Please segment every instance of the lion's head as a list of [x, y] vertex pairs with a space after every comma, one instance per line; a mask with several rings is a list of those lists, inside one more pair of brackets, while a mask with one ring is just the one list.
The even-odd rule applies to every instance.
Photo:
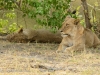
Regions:
[[74, 18], [66, 17], [65, 21], [62, 23], [62, 28], [61, 26], [60, 30], [62, 37], [71, 36], [75, 36], [76, 34], [77, 33], [82, 34], [84, 30], [83, 26], [79, 25], [80, 23], [80, 21], [79, 20]]
[[63, 26], [70, 25], [79, 25], [80, 24], [80, 20], [78, 19], [73, 18], [69, 16], [67, 16], [62, 24]]
[[29, 42], [31, 40], [29, 40], [27, 35], [24, 33], [23, 28], [20, 28], [18, 31], [7, 35], [6, 38], [8, 40], [11, 42]]
[[27, 42], [28, 41], [27, 36], [22, 33], [15, 32], [15, 33], [8, 34], [6, 37], [7, 40], [11, 42]]

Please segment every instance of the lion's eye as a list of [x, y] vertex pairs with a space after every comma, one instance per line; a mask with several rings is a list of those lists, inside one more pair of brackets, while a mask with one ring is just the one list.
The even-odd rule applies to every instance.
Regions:
[[66, 24], [67, 27], [69, 24]]

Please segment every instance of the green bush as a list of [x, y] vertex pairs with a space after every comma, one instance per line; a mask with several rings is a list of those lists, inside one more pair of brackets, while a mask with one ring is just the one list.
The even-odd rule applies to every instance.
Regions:
[[34, 18], [40, 25], [48, 26], [52, 28], [53, 31], [55, 31], [55, 30], [60, 28], [65, 17], [71, 13], [66, 11], [68, 10], [67, 9], [71, 6], [70, 5], [71, 0], [40, 0], [42, 1], [38, 0], [24, 0], [22, 1], [22, 5], [21, 10], [26, 14], [22, 15], [25, 16], [27, 14], [30, 18]]
[[18, 28], [17, 24], [15, 23], [11, 23], [10, 25], [9, 20], [15, 19], [14, 18], [17, 16], [15, 15], [17, 14], [13, 13], [9, 12], [11, 13], [5, 13], [5, 15], [4, 15], [6, 19], [0, 19], [0, 32], [3, 33], [11, 33], [17, 30]]

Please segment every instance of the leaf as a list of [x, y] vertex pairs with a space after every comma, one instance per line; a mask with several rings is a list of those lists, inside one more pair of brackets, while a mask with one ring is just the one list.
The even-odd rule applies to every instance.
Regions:
[[95, 6], [99, 6], [99, 3], [97, 2], [94, 3]]
[[42, 7], [38, 7], [36, 10], [36, 13], [40, 15], [44, 14], [43, 13], [43, 8]]

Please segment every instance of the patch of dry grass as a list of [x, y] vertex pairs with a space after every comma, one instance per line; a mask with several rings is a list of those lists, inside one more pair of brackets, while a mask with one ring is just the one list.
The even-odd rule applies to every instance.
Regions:
[[54, 44], [44, 43], [40, 44], [38, 43], [28, 44], [24, 44], [16, 43], [18, 44], [13, 43], [3, 42], [0, 47], [0, 75], [99, 75], [100, 73], [100, 52], [99, 50], [89, 49], [88, 49], [84, 52], [77, 53], [79, 52], [77, 52], [72, 55], [73, 54], [61, 53], [56, 53], [56, 50], [58, 46], [58, 44]]

